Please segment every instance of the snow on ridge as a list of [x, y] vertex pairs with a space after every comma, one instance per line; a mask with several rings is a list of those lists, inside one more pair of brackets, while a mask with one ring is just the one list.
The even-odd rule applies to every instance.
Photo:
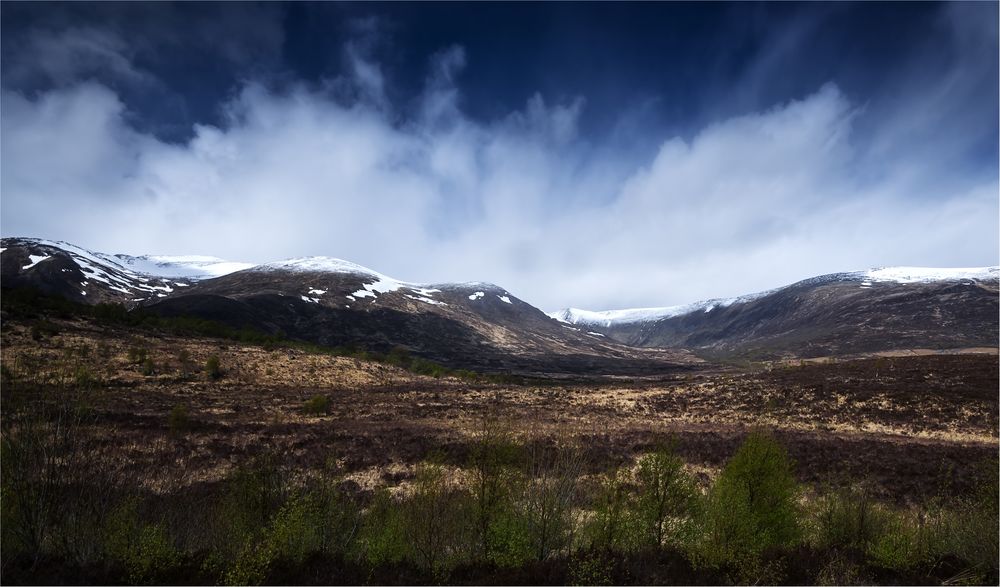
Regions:
[[968, 279], [973, 280], [996, 279], [1000, 278], [1000, 267], [947, 268], [913, 267], [900, 266], [876, 268], [863, 272], [863, 276], [869, 281], [882, 282], [894, 282], [903, 284], [928, 282], [948, 280], [957, 280]]
[[249, 270], [262, 272], [283, 270], [297, 272], [338, 273], [348, 273], [374, 276], [389, 280], [396, 281], [373, 270], [355, 263], [338, 258], [322, 256], [311, 256], [294, 258], [252, 266]]
[[[710, 312], [719, 307], [727, 307], [737, 303], [745, 303], [765, 296], [784, 288], [776, 288], [760, 292], [731, 298], [706, 300], [677, 306], [597, 311], [568, 308], [546, 314], [551, 318], [567, 324], [581, 324], [608, 327], [614, 324], [625, 324], [654, 321], [693, 313], [699, 311]], [[956, 280], [989, 280], [1000, 279], [1000, 267], [957, 268], [903, 267], [884, 267], [861, 271], [821, 276], [812, 279], [825, 280], [832, 278], [861, 281], [861, 288], [870, 288], [873, 282], [893, 282], [903, 284]]]
[[175, 278], [204, 279], [218, 277], [253, 267], [252, 263], [228, 261], [214, 256], [196, 255], [144, 255], [136, 257], [120, 254], [115, 256], [120, 262], [138, 272], [159, 277]]

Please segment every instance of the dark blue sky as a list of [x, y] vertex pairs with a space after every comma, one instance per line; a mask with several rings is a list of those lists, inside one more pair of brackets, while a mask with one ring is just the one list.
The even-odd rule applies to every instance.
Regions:
[[[67, 223], [42, 223], [32, 213], [41, 197], [93, 203], [84, 196], [50, 195], [73, 183], [160, 211], [191, 201], [190, 183], [164, 162], [184, 154], [203, 162], [205, 143], [216, 141], [243, 157], [260, 131], [294, 152], [321, 145], [305, 174], [323, 167], [323, 185], [344, 183], [356, 191], [285, 186], [301, 202], [334, 211], [355, 225], [363, 219], [344, 199], [380, 200], [367, 192], [401, 169], [422, 195], [385, 197], [413, 204], [426, 254], [470, 236], [478, 225], [495, 237], [506, 225], [535, 227], [479, 259], [470, 257], [458, 276], [425, 261], [428, 274], [399, 277], [517, 280], [518, 271], [533, 275], [534, 249], [553, 247], [545, 235], [562, 209], [570, 211], [569, 231], [595, 230], [590, 217], [612, 217], [634, 207], [662, 220], [663, 229], [710, 223], [695, 233], [716, 237], [699, 250], [746, 250], [748, 242], [770, 247], [793, 234], [802, 239], [806, 215], [841, 214], [858, 202], [876, 202], [887, 220], [926, 207], [927, 218], [993, 213], [997, 205], [980, 195], [997, 183], [998, 117], [997, 3], [680, 3], [458, 3], [5, 3], [0, 4], [0, 77], [5, 97], [4, 232], [65, 232]], [[846, 229], [795, 267], [769, 279], [748, 277], [731, 293], [814, 272], [808, 265], [844, 263], [979, 264], [997, 262], [995, 223], [975, 245], [954, 247], [954, 255], [928, 254], [883, 222], [885, 243], [857, 245], [857, 255], [833, 254], [828, 244], [853, 238]], [[76, 128], [86, 149], [108, 159], [66, 163], [66, 177], [42, 191], [24, 160], [55, 122]], [[397, 271], [415, 265], [391, 245], [375, 253], [330, 236], [277, 248], [275, 253], [335, 255]], [[371, 176], [355, 185], [352, 168], [330, 175], [329, 135], [372, 146]], [[672, 256], [635, 265], [675, 264], [671, 273], [621, 303], [687, 302], [702, 289], [656, 293], [683, 271]], [[645, 238], [621, 245], [619, 256], [659, 249], [690, 260], [691, 251], [650, 228]], [[208, 237], [174, 241], [164, 237], [134, 246], [156, 246], [170, 252], [199, 242], [229, 256], [262, 256], [266, 251], [218, 244]], [[754, 143], [774, 138], [802, 144], [816, 159], [777, 151], [753, 165]], [[742, 222], [719, 220], [693, 203], [708, 202], [746, 218], [746, 205], [769, 212]], [[98, 226], [87, 244], [122, 247], [134, 242]], [[217, 161], [195, 175], [215, 177], [233, 191], [228, 169]], [[606, 292], [566, 303], [616, 304]], [[575, 244], [583, 257], [598, 257], [596, 240]], [[655, 195], [637, 196], [638, 184], [656, 181]], [[576, 254], [567, 251], [537, 266], [564, 263]], [[280, 132], [263, 130], [275, 116], [286, 118]], [[538, 168], [507, 154], [534, 153]], [[299, 122], [316, 132], [290, 133]], [[473, 275], [485, 263], [492, 274]]]
[[[115, 32], [137, 68], [152, 73], [163, 85], [137, 86], [99, 69], [82, 73], [102, 80], [123, 94], [136, 123], [169, 140], [188, 140], [194, 123], [220, 123], [220, 105], [248, 78], [267, 80], [275, 89], [294, 80], [318, 83], [345, 73], [344, 45], [352, 41], [382, 66], [390, 83], [386, 91], [402, 118], [422, 90], [430, 56], [453, 45], [464, 46], [469, 64], [458, 83], [463, 93], [462, 109], [471, 117], [488, 121], [518, 108], [536, 91], [552, 102], [585, 96], [587, 116], [581, 121], [585, 134], [603, 138], [614, 132], [622, 111], [640, 111], [637, 128], [685, 136], [717, 118], [751, 112], [810, 93], [825, 83], [833, 81], [850, 100], [865, 102], [916, 68], [927, 71], [927, 83], [944, 83], [933, 76], [961, 58], [939, 39], [948, 34], [940, 19], [941, 6], [932, 2], [789, 3], [489, 3], [428, 2], [414, 3], [63, 3], [5, 2], [2, 6], [3, 83], [6, 88], [34, 92], [67, 82], [42, 75], [24, 75], [22, 68], [33, 59], [27, 39], [39, 32], [90, 28]], [[996, 126], [996, 67], [992, 78], [983, 78], [982, 91], [988, 92], [974, 114], [983, 124]], [[968, 8], [983, 22], [997, 21], [997, 4], [985, 2]], [[987, 156], [996, 158], [996, 140], [984, 141]]]

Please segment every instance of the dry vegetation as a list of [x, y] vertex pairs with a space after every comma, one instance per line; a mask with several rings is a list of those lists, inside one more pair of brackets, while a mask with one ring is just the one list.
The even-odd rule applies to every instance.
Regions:
[[[480, 583], [896, 582], [978, 582], [996, 577], [996, 514], [981, 515], [995, 501], [996, 481], [983, 482], [983, 464], [997, 457], [998, 362], [996, 353], [932, 354], [702, 368], [643, 378], [537, 376], [516, 384], [494, 384], [481, 377], [423, 376], [389, 364], [279, 344], [253, 345], [76, 319], [5, 320], [2, 332], [4, 545], [17, 555], [0, 566], [5, 582], [77, 582]], [[741, 474], [769, 493], [766, 508], [747, 500]]]
[[[411, 480], [413, 466], [433, 451], [441, 451], [449, 463], [461, 465], [467, 456], [470, 436], [487, 411], [516, 422], [516, 434], [525, 441], [559, 435], [583, 440], [592, 472], [633, 462], [659, 438], [676, 434], [679, 454], [705, 481], [719, 469], [751, 427], [771, 428], [796, 461], [796, 473], [802, 481], [822, 483], [863, 476], [876, 480], [881, 495], [901, 501], [966, 489], [971, 465], [997, 453], [997, 356], [984, 354], [877, 357], [847, 361], [720, 369], [643, 379], [533, 380], [524, 385], [502, 385], [420, 376], [385, 364], [283, 348], [268, 349], [225, 341], [109, 331], [84, 322], [60, 322], [57, 334], [33, 338], [28, 325], [10, 324], [3, 334], [2, 359], [7, 375], [18, 381], [92, 380], [90, 402], [95, 415], [92, 443], [114, 448], [121, 464], [158, 491], [223, 479], [236, 464], [264, 451], [274, 451], [300, 472], [323, 469], [332, 459], [365, 489]], [[223, 376], [216, 381], [204, 374], [204, 365], [211, 356], [218, 356]], [[184, 411], [184, 425], [171, 424], [171, 413]], [[142, 349], [149, 361], [137, 361], [135, 349]], [[321, 398], [321, 409], [306, 407]]]

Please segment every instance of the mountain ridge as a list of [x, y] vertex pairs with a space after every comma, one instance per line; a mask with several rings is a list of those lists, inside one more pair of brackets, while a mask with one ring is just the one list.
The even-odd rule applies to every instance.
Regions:
[[5, 237], [0, 245], [0, 271], [4, 287], [30, 287], [86, 304], [112, 302], [164, 316], [192, 316], [327, 345], [359, 345], [384, 352], [398, 346], [443, 363], [489, 369], [621, 370], [639, 372], [732, 358], [776, 359], [887, 351], [911, 348], [997, 347], [998, 267], [945, 269], [896, 267], [822, 275], [774, 289], [732, 298], [717, 298], [680, 306], [592, 312], [573, 309], [547, 314], [498, 285], [482, 282], [425, 284], [401, 281], [355, 263], [332, 257], [300, 257], [251, 266], [207, 256], [133, 256], [99, 253], [60, 241]]

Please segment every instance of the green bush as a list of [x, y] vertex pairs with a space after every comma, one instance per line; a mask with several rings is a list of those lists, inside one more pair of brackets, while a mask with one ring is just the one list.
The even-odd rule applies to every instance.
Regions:
[[766, 552], [793, 546], [800, 539], [801, 533], [797, 503], [799, 489], [792, 474], [792, 465], [783, 448], [771, 437], [762, 433], [753, 432], [726, 465], [709, 494], [701, 523], [701, 536], [695, 552], [697, 563], [710, 567], [728, 566], [738, 574], [741, 581], [772, 581], [776, 579], [764, 563], [763, 556]]
[[152, 358], [147, 357], [142, 363], [142, 367], [141, 371], [144, 376], [150, 376], [154, 375], [156, 371], [155, 364]]
[[410, 552], [406, 526], [407, 521], [400, 506], [384, 487], [377, 491], [367, 512], [361, 522], [357, 541], [360, 558], [373, 568], [396, 564], [404, 560]]
[[216, 380], [222, 377], [222, 371], [219, 356], [213, 355], [206, 360], [205, 369], [206, 375], [211, 379]]
[[888, 530], [890, 514], [876, 502], [868, 486], [856, 485], [828, 493], [818, 499], [817, 510], [814, 520], [813, 541], [817, 547], [825, 549], [844, 549], [867, 552], [871, 546], [881, 539], [882, 535]]
[[306, 414], [317, 416], [327, 414], [330, 406], [330, 402], [329, 398], [323, 395], [315, 395], [306, 401], [303, 410]]
[[174, 546], [162, 524], [149, 524], [141, 521], [138, 514], [136, 500], [132, 499], [124, 502], [113, 512], [107, 521], [105, 532], [105, 548], [110, 559], [122, 565], [126, 571], [130, 583], [139, 584], [155, 582], [180, 563], [180, 554]]

